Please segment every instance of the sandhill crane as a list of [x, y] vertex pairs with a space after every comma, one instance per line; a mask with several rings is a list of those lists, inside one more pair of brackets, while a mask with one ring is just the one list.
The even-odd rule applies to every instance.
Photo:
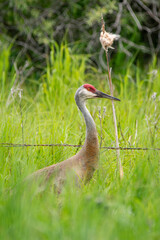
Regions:
[[76, 90], [75, 99], [76, 103], [78, 107], [82, 113], [86, 124], [86, 136], [84, 144], [80, 151], [75, 155], [68, 159], [59, 163], [49, 166], [39, 170], [31, 175], [37, 178], [41, 176], [45, 181], [50, 179], [54, 184], [59, 189], [64, 181], [68, 172], [73, 171], [76, 179], [76, 181], [80, 179], [85, 182], [90, 180], [96, 168], [97, 168], [99, 151], [97, 132], [95, 123], [91, 115], [86, 107], [85, 103], [87, 99], [98, 98], [104, 98], [113, 100], [120, 101], [119, 99], [106, 94], [98, 90], [93, 86], [89, 84], [84, 84]]

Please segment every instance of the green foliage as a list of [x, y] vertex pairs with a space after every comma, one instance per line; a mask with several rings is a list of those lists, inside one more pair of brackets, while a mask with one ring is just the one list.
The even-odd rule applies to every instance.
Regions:
[[12, 47], [10, 44], [9, 48], [7, 45], [3, 44], [0, 42], [0, 90], [0, 102], [5, 101], [5, 97], [8, 95], [11, 88], [12, 87], [15, 80], [16, 75], [13, 67], [11, 66], [10, 65], [10, 61], [11, 47]]
[[99, 36], [101, 25], [101, 14], [103, 13], [107, 31], [120, 34], [122, 37], [119, 42], [119, 49], [124, 58], [127, 56], [127, 61], [137, 50], [139, 51], [137, 56], [141, 56], [144, 63], [144, 57], [150, 58], [155, 54], [159, 54], [160, 45], [159, 38], [159, 28], [158, 26], [160, 19], [158, 14], [160, 10], [160, 5], [159, 0], [149, 1], [120, 1], [106, 0], [108, 1], [96, 0], [92, 1], [86, 0], [76, 0], [78, 1], [68, 0], [55, 1], [47, 0], [46, 1], [40, 0], [8, 0], [10, 1], [1, 0], [0, 7], [2, 8], [0, 25], [2, 36], [9, 42], [13, 42], [14, 38], [14, 50], [13, 57], [16, 58], [18, 54], [17, 62], [20, 66], [27, 60], [32, 60], [35, 66], [39, 69], [39, 62], [45, 63], [46, 59], [44, 58], [49, 51], [49, 47], [54, 40], [60, 44], [65, 35], [67, 42], [74, 43], [76, 42], [78, 47], [77, 50], [80, 53], [94, 54], [91, 59], [101, 68], [103, 68], [103, 66], [99, 60], [101, 58]]
[[[34, 183], [31, 187], [24, 183], [24, 179], [32, 172], [48, 165], [62, 161], [76, 153], [78, 149], [72, 148], [54, 147], [4, 147], [0, 146], [0, 239], [24, 239], [44, 239], [129, 239], [160, 239], [160, 210], [159, 206], [160, 194], [160, 168], [159, 161], [160, 153], [156, 151], [121, 151], [121, 158], [124, 170], [124, 176], [121, 182], [116, 173], [116, 152], [112, 150], [101, 149], [99, 167], [90, 183], [78, 189], [69, 179], [61, 194], [57, 196], [49, 186], [44, 192], [39, 192], [39, 188]], [[45, 71], [40, 80], [38, 92], [33, 91], [35, 82], [31, 81], [28, 85], [23, 85], [22, 110], [20, 106], [19, 97], [14, 97], [14, 101], [7, 107], [4, 102], [0, 101], [1, 116], [0, 121], [0, 142], [22, 143], [22, 117], [23, 119], [23, 126], [24, 142], [33, 144], [44, 143], [66, 143], [77, 144], [83, 142], [85, 135], [85, 129], [83, 117], [78, 111], [74, 99], [74, 95], [77, 88], [87, 75], [90, 84], [96, 81], [96, 87], [100, 90], [106, 92], [106, 83], [103, 77], [99, 81], [100, 76], [97, 72], [84, 75], [84, 71], [87, 67], [83, 58], [72, 53], [65, 43], [59, 47], [54, 43]], [[150, 66], [144, 70], [130, 62], [125, 67], [122, 74], [113, 74], [113, 81], [116, 82], [115, 96], [120, 98], [121, 102], [115, 104], [118, 123], [120, 146], [160, 147], [160, 141], [159, 135], [160, 129], [160, 111], [159, 107], [160, 85], [160, 72], [155, 58]], [[98, 115], [98, 106], [101, 106], [102, 122], [102, 132], [103, 146], [115, 146], [115, 141], [111, 102], [104, 99], [95, 99], [86, 103], [96, 123], [98, 132], [101, 135], [100, 123]], [[3, 66], [4, 59], [0, 56], [0, 64], [7, 76], [11, 67], [9, 62]], [[7, 99], [9, 93], [6, 87], [3, 99]], [[6, 81], [14, 81], [14, 75]], [[5, 52], [9, 54], [10, 50], [6, 48]], [[2, 99], [2, 92], [0, 92], [0, 99]], [[158, 93], [156, 98], [154, 92]]]
[[113, 13], [113, 12], [118, 10], [118, 5], [116, 5], [116, 1], [115, 0], [113, 1], [108, 0], [107, 2], [106, 0], [104, 4], [104, 1], [99, 1], [99, 3], [95, 6], [90, 9], [89, 10], [87, 14], [86, 13], [87, 17], [87, 24], [91, 26], [97, 22], [98, 21], [100, 21], [102, 13], [104, 15], [114, 14]]
[[[73, 93], [71, 93], [70, 89], [77, 89], [82, 83], [85, 77], [84, 72], [85, 74], [85, 62], [87, 59], [87, 57], [83, 55], [76, 55], [71, 53], [71, 49], [65, 44], [61, 43], [60, 47], [55, 43], [51, 47], [50, 57], [47, 64], [47, 69], [46, 73], [42, 76], [42, 80], [43, 84], [42, 85], [44, 97], [49, 106], [56, 107], [59, 103], [59, 101], [63, 101], [69, 103], [73, 97]], [[67, 92], [67, 100], [65, 95]]]

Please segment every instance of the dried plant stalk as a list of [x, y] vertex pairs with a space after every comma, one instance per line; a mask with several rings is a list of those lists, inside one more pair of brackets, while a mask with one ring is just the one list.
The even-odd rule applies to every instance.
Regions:
[[[111, 76], [111, 73], [109, 65], [108, 52], [108, 48], [112, 48], [112, 43], [113, 45], [114, 40], [118, 40], [120, 36], [115, 34], [107, 33], [105, 30], [105, 26], [103, 18], [103, 15], [102, 18], [102, 26], [101, 30], [100, 41], [106, 53], [107, 65], [108, 70], [109, 86], [110, 86], [111, 96], [113, 96], [113, 88]], [[120, 179], [122, 179], [123, 175], [123, 168], [121, 163], [120, 152], [119, 146], [118, 133], [117, 126], [116, 113], [113, 99], [112, 101], [112, 107], [114, 123], [115, 133], [116, 138], [117, 158], [117, 168], [119, 169]]]
[[114, 49], [112, 46], [112, 45], [114, 41], [119, 39], [120, 37], [120, 35], [116, 34], [109, 33], [105, 31], [105, 26], [103, 18], [103, 15], [102, 18], [102, 26], [100, 36], [100, 41], [102, 45], [102, 46], [106, 52], [107, 50], [108, 52], [108, 48]]

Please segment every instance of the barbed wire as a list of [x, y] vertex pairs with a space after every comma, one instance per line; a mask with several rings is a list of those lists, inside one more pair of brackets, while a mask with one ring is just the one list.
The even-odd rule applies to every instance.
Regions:
[[[66, 144], [22, 144], [6, 143], [0, 143], [0, 147], [75, 147], [79, 148], [83, 146], [83, 145]], [[104, 146], [100, 148], [102, 149], [115, 150], [119, 149], [120, 150], [141, 150], [148, 151], [146, 150], [160, 151], [160, 148], [156, 148], [144, 147], [118, 147], [120, 148], [112, 147]]]

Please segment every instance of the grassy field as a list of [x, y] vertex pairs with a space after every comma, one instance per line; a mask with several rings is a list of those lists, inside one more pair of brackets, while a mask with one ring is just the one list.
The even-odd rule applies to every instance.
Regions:
[[[125, 177], [120, 181], [117, 175], [116, 158], [116, 152], [112, 150], [101, 149], [99, 167], [90, 183], [79, 188], [68, 182], [59, 197], [48, 187], [41, 195], [35, 185], [26, 186], [23, 181], [28, 175], [38, 169], [63, 160], [75, 154], [78, 150], [77, 148], [57, 147], [4, 147], [0, 144], [0, 239], [33, 240], [48, 239], [93, 239], [98, 240], [103, 239], [122, 240], [137, 239], [148, 240], [160, 238], [160, 151], [121, 151], [121, 158]], [[17, 76], [13, 67], [9, 63], [10, 48], [1, 48], [0, 64], [0, 143], [13, 143], [45, 144], [56, 143], [83, 144], [85, 137], [85, 126], [83, 118], [74, 101], [74, 95], [77, 88], [87, 82], [95, 85], [99, 90], [109, 93], [109, 89], [106, 76], [88, 68], [87, 57], [73, 54], [64, 44], [60, 47], [56, 46], [56, 54], [53, 47], [44, 73], [38, 81], [33, 78], [29, 79], [27, 84], [23, 84], [22, 98], [16, 91], [11, 94], [11, 89]], [[114, 95], [122, 100], [115, 103], [117, 118], [120, 147], [149, 147], [153, 148], [160, 147], [160, 71], [155, 57], [152, 63], [143, 70], [131, 62], [122, 69], [123, 74], [114, 74], [113, 68], [113, 80], [115, 84]], [[88, 107], [96, 123], [99, 136], [99, 142], [102, 137], [102, 146], [115, 146], [115, 138], [111, 102], [104, 99], [88, 100]], [[99, 111], [101, 111], [102, 121], [102, 132], [100, 126]]]

